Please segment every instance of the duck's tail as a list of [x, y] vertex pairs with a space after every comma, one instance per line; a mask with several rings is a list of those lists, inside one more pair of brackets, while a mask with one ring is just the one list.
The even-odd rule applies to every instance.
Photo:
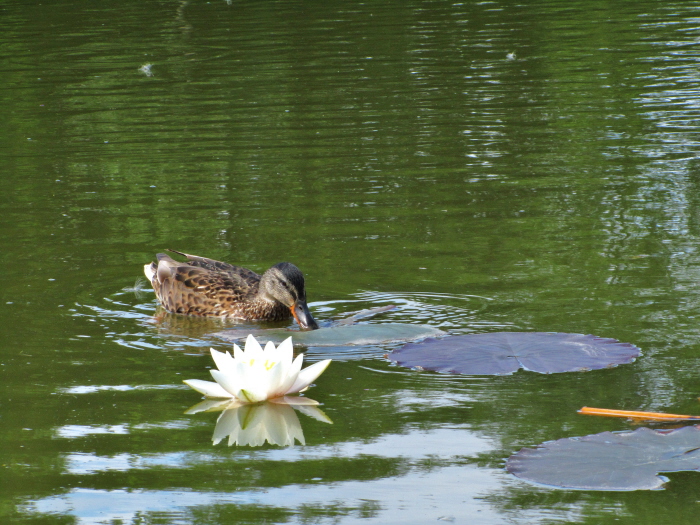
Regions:
[[144, 273], [149, 281], [150, 282], [152, 283], [157, 269], [155, 263], [149, 263], [145, 265], [144, 266]]

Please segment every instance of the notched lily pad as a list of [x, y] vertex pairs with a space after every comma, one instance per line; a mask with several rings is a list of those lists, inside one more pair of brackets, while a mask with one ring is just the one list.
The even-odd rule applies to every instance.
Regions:
[[294, 345], [298, 345], [318, 347], [328, 346], [371, 345], [419, 340], [423, 338], [444, 335], [443, 331], [427, 326], [398, 323], [385, 323], [381, 324], [370, 324], [342, 325], [310, 331], [292, 331], [285, 329], [253, 330], [226, 330], [211, 334], [229, 341], [236, 342], [244, 340], [251, 332], [261, 344], [272, 341], [276, 344], [291, 336]]
[[644, 427], [631, 432], [612, 433], [607, 432], [576, 438], [569, 438], [545, 443], [535, 448], [524, 448], [507, 460], [506, 469], [517, 477], [534, 483], [569, 489], [618, 491], [651, 490], [662, 489], [668, 479], [658, 473], [664, 472], [693, 471], [700, 470], [700, 431], [695, 425], [671, 431], [653, 430]]
[[537, 332], [498, 332], [447, 337], [442, 339], [427, 339], [420, 343], [410, 343], [391, 352], [387, 357], [401, 366], [450, 373], [477, 375], [510, 375], [521, 368], [538, 373], [555, 373], [601, 369], [632, 362], [640, 355], [640, 349], [633, 345], [612, 339], [580, 334]]

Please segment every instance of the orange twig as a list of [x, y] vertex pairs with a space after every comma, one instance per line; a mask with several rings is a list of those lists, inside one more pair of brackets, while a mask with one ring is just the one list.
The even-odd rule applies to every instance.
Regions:
[[638, 420], [659, 421], [700, 420], [700, 416], [682, 415], [663, 413], [648, 412], [606, 409], [583, 407], [577, 413], [588, 415], [595, 415], [613, 417], [623, 417]]

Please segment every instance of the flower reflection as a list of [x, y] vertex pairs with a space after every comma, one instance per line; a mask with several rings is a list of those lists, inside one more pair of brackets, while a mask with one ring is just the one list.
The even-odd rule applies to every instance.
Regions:
[[242, 402], [238, 399], [226, 400], [206, 400], [190, 408], [185, 413], [190, 414], [223, 410], [217, 421], [212, 440], [215, 445], [227, 437], [229, 446], [233, 445], [254, 447], [263, 445], [267, 442], [274, 445], [291, 446], [295, 445], [295, 440], [305, 446], [305, 441], [300, 422], [295, 409], [310, 417], [326, 423], [333, 424], [329, 417], [318, 408], [318, 402], [307, 398], [295, 396], [286, 396], [255, 404]]

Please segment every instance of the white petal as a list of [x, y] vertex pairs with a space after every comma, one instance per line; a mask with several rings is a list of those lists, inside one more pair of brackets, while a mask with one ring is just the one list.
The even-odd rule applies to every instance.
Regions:
[[218, 384], [213, 382], [194, 379], [192, 380], [185, 380], [183, 382], [192, 388], [208, 397], [219, 398], [229, 398], [234, 396], [231, 393], [227, 391]]
[[282, 396], [270, 400], [270, 403], [281, 404], [287, 404], [293, 407], [293, 408], [298, 405], [311, 406], [319, 405], [320, 403], [314, 400], [307, 397], [295, 396]]
[[213, 359], [217, 367], [220, 371], [228, 374], [234, 365], [235, 361], [228, 352], [223, 353], [215, 350], [211, 347], [210, 351]]
[[229, 393], [228, 395], [233, 397], [241, 387], [238, 381], [235, 381], [235, 374], [226, 374], [218, 370], [211, 369], [210, 373], [215, 380], [223, 389]]
[[241, 360], [244, 358], [244, 354], [242, 349], [237, 345], [234, 342], [233, 347], [233, 356], [234, 360]]
[[281, 343], [278, 347], [278, 351], [282, 352], [286, 352], [290, 354], [290, 355], [293, 354], [293, 348], [292, 337], [290, 336]]
[[300, 372], [293, 386], [289, 389], [287, 393], [294, 393], [303, 391], [318, 377], [323, 373], [330, 363], [330, 358], [316, 363], [300, 371]]
[[236, 386], [236, 391], [232, 393], [239, 399], [247, 404], [248, 401], [242, 393], [242, 389], [247, 389], [249, 384], [254, 384], [257, 380], [257, 376], [253, 376], [253, 372], [247, 361], [237, 361], [236, 364], [235, 370], [231, 375]]
[[245, 353], [247, 359], [254, 359], [262, 356], [263, 352], [262, 348], [258, 342], [252, 334], [249, 334], [246, 340], [245, 347]]
[[271, 387], [270, 382], [272, 376], [268, 370], [261, 364], [256, 363], [250, 367], [245, 361], [238, 366], [238, 370], [240, 381], [238, 388], [242, 393], [236, 396], [249, 402], [258, 402], [267, 399]]
[[257, 403], [265, 400], [265, 397], [259, 395], [259, 392], [251, 391], [242, 388], [238, 394], [239, 398], [249, 403]]
[[267, 372], [266, 398], [277, 397], [286, 393], [286, 390], [281, 390], [281, 387], [285, 381], [287, 372], [287, 368], [283, 362], [278, 362]]
[[299, 354], [287, 369], [285, 374], [279, 386], [275, 391], [275, 395], [274, 397], [284, 395], [289, 392], [291, 388], [295, 383], [302, 366], [303, 360], [303, 354]]
[[265, 349], [267, 359], [277, 362], [281, 361], [286, 363], [288, 367], [290, 365], [293, 359], [293, 347], [291, 343], [291, 336], [284, 341], [275, 349], [273, 344], [272, 348], [268, 348], [269, 342]]
[[291, 356], [279, 356], [280, 360], [275, 361], [274, 365], [268, 370], [268, 398], [278, 397], [285, 394], [296, 378], [296, 375], [290, 380], [290, 373], [294, 373], [295, 366], [291, 359]]

